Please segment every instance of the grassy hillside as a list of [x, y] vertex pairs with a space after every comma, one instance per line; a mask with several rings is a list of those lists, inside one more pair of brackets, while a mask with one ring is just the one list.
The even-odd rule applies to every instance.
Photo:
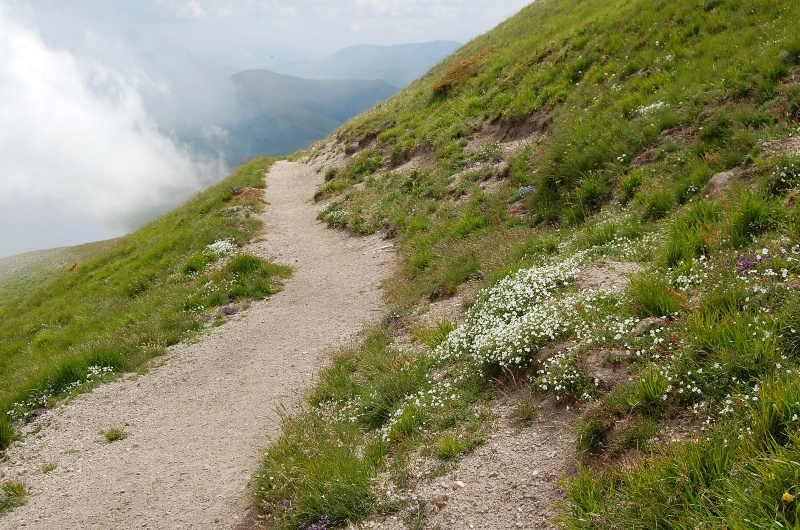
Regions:
[[[410, 486], [408, 466], [419, 454], [449, 462], [486, 440], [488, 402], [509, 383], [524, 381], [529, 397], [518, 405], [520, 421], [533, 422], [539, 407], [578, 409], [575, 452], [584, 468], [567, 482], [560, 523], [567, 528], [713, 528], [794, 527], [798, 524], [799, 390], [800, 272], [800, 12], [792, 1], [539, 0], [489, 33], [474, 40], [396, 96], [351, 121], [306, 154], [328, 181], [317, 193], [324, 221], [363, 234], [385, 229], [401, 250], [402, 266], [387, 287], [394, 309], [360, 347], [345, 350], [322, 376], [303, 413], [286, 421], [284, 438], [268, 450], [257, 476], [257, 504], [278, 527], [324, 527], [404, 508], [403, 485]], [[407, 327], [428, 304], [459, 293], [470, 305], [463, 323], [441, 320], [432, 327]], [[578, 280], [586, 268], [606, 270], [617, 262], [633, 272], [623, 290], [597, 292]], [[373, 480], [379, 475], [400, 487], [390, 503]], [[676, 423], [691, 434], [683, 441], [672, 441]], [[395, 346], [397, 333], [411, 337], [413, 348]], [[407, 525], [421, 524], [419, 512]]]
[[0, 259], [0, 305], [35, 289], [40, 285], [60, 273], [68, 270], [79, 262], [83, 262], [92, 258], [112, 245], [114, 241], [103, 241], [76, 246], [35, 251]]
[[259, 189], [271, 160], [259, 159], [246, 164], [217, 185], [195, 196], [191, 201], [129, 235], [109, 243], [105, 249], [67, 269], [39, 287], [0, 306], [0, 446], [1, 450], [13, 440], [12, 423], [27, 421], [60, 396], [96, 384], [99, 380], [142, 366], [145, 361], [164, 352], [164, 348], [188, 338], [203, 327], [237, 311], [248, 299], [261, 298], [275, 291], [289, 270], [238, 251], [260, 229], [260, 222], [252, 214], [264, 208]]

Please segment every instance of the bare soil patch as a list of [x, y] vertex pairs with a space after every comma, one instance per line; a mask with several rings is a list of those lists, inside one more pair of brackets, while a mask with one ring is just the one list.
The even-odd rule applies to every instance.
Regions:
[[616, 291], [624, 289], [627, 285], [631, 275], [641, 271], [641, 267], [638, 263], [608, 260], [604, 263], [587, 266], [581, 269], [577, 277], [578, 282], [582, 289], [591, 289], [605, 291]]
[[634, 155], [630, 163], [631, 169], [639, 168], [656, 161], [660, 149], [669, 143], [673, 143], [684, 146], [694, 142], [697, 136], [697, 131], [692, 128], [683, 126], [676, 127], [662, 131], [657, 140], [651, 145], [643, 149]]

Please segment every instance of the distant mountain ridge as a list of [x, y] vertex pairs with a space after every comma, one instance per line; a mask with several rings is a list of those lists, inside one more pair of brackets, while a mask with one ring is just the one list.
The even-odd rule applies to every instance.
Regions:
[[368, 45], [358, 45], [343, 49], [327, 58], [316, 61], [308, 60], [294, 61], [278, 65], [271, 69], [277, 72], [312, 79], [380, 79], [398, 88], [402, 88], [421, 76], [437, 63], [462, 46], [455, 41], [432, 41], [423, 43], [414, 43], [388, 46]]
[[271, 69], [248, 69], [229, 76], [238, 89], [242, 114], [235, 122], [223, 125], [226, 135], [210, 139], [202, 134], [186, 138], [192, 145], [210, 155], [223, 154], [228, 165], [235, 166], [257, 156], [283, 156], [303, 148], [326, 136], [351, 118], [396, 93], [460, 47], [460, 43], [449, 41], [433, 41], [389, 46], [359, 45], [343, 49], [322, 60], [301, 60], [284, 63]]
[[306, 146], [327, 135], [347, 120], [397, 92], [396, 88], [381, 80], [327, 80], [305, 79], [265, 70], [247, 70], [230, 77], [240, 90], [241, 103], [247, 117], [229, 129], [228, 144], [224, 147], [229, 163], [236, 165], [252, 157], [264, 155], [274, 156], [288, 154]]

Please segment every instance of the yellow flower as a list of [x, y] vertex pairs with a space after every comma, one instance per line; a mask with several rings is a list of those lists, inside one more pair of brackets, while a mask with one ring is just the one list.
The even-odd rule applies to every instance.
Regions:
[[787, 491], [782, 495], [782, 498], [783, 502], [788, 503], [793, 501], [795, 497], [795, 496]]

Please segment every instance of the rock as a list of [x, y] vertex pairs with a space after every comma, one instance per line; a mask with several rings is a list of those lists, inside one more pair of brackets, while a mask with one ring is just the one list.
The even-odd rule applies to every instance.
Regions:
[[651, 329], [655, 327], [659, 327], [664, 325], [665, 321], [662, 319], [657, 317], [648, 317], [639, 322], [633, 329], [633, 334], [636, 336], [642, 336]]
[[455, 481], [453, 484], [453, 489], [461, 489], [465, 488], [465, 483], [461, 481]]
[[702, 197], [719, 198], [723, 197], [736, 179], [737, 181], [742, 175], [744, 171], [740, 168], [733, 168], [733, 169], [715, 174], [711, 178], [702, 192]]
[[439, 507], [432, 503], [427, 503], [425, 506], [424, 511], [424, 515], [427, 520], [439, 512]]
[[428, 504], [429, 505], [434, 505], [438, 510], [444, 507], [447, 503], [449, 499], [448, 495], [443, 493], [440, 493], [433, 495]]

